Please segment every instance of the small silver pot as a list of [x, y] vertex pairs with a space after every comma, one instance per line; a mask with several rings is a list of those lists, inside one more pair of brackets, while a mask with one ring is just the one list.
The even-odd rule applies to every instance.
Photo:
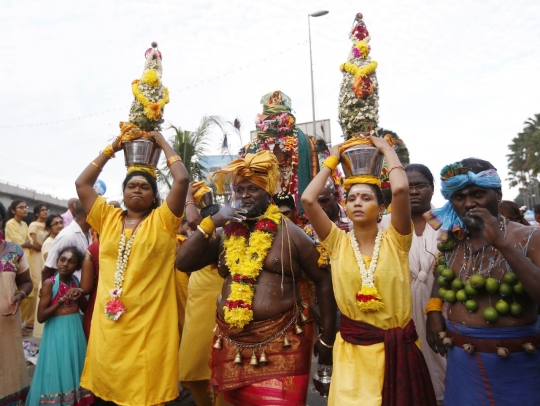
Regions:
[[143, 138], [123, 142], [122, 145], [124, 152], [125, 163], [126, 167], [133, 165], [147, 165], [157, 167], [162, 149], [154, 142]]
[[326, 397], [328, 396], [330, 387], [332, 373], [333, 369], [332, 365], [324, 365], [318, 364], [317, 370], [312, 379], [315, 388], [321, 396]]
[[357, 145], [359, 146], [354, 146], [342, 152], [341, 157], [341, 164], [346, 177], [361, 175], [373, 175], [379, 177], [381, 174], [383, 164], [384, 156], [376, 147], [367, 145]]

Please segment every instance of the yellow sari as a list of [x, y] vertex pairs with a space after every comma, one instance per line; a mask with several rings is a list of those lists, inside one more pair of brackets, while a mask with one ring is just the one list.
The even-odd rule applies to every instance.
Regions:
[[[151, 212], [141, 224], [134, 240], [126, 269], [121, 300], [127, 310], [117, 321], [110, 321], [104, 313], [105, 306], [111, 297], [109, 291], [113, 289], [119, 241], [122, 228], [122, 210], [108, 204], [99, 196], [88, 216], [88, 222], [100, 235], [100, 272], [90, 337], [85, 365], [81, 380], [81, 386], [90, 390], [98, 397], [122, 405], [137, 406], [156, 405], [175, 399], [178, 395], [178, 350], [179, 340], [177, 306], [175, 283], [175, 238], [181, 219], [172, 213], [166, 203]], [[126, 230], [127, 238], [133, 230]]]

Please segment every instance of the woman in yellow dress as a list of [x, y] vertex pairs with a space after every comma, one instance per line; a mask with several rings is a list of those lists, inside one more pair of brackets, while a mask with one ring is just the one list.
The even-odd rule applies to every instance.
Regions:
[[[13, 217], [5, 223], [5, 240], [19, 245], [23, 248], [27, 261], [30, 256], [30, 248], [33, 246], [28, 234], [28, 224], [23, 219], [28, 215], [28, 206], [26, 202], [21, 200], [14, 200], [9, 207], [9, 209]], [[21, 322], [26, 325], [23, 331], [23, 335], [26, 336], [30, 334], [33, 326], [35, 311], [35, 302], [34, 289], [20, 304], [21, 310]]]
[[100, 275], [85, 365], [81, 380], [81, 386], [92, 391], [102, 401], [111, 401], [119, 405], [141, 406], [163, 404], [178, 397], [178, 349], [179, 339], [177, 305], [175, 286], [175, 237], [181, 221], [188, 186], [189, 176], [181, 160], [159, 132], [153, 131], [148, 134], [164, 152], [173, 178], [172, 189], [161, 206], [153, 167], [130, 167], [123, 183], [123, 195], [126, 211], [110, 205], [94, 191], [93, 186], [102, 168], [120, 147], [117, 143], [107, 147], [81, 174], [76, 182], [78, 196], [88, 215], [87, 222], [100, 234]]
[[366, 406], [385, 405], [437, 405], [426, 364], [417, 345], [418, 339], [411, 317], [412, 301], [408, 263], [408, 254], [412, 240], [412, 228], [407, 177], [393, 148], [382, 138], [370, 137], [372, 144], [383, 154], [388, 164], [390, 181], [392, 185], [392, 217], [390, 227], [384, 231], [378, 228], [384, 209], [379, 177], [366, 175], [349, 177], [345, 181], [347, 216], [353, 221], [353, 231], [348, 233], [338, 228], [327, 216], [318, 203], [318, 197], [325, 185], [326, 181], [340, 161], [340, 145], [332, 147], [331, 155], [302, 195], [302, 203], [312, 225], [331, 257], [334, 293], [339, 308], [342, 313], [340, 330], [334, 343], [323, 343], [329, 346], [334, 345], [333, 353], [334, 365], [328, 405], [361, 405]]

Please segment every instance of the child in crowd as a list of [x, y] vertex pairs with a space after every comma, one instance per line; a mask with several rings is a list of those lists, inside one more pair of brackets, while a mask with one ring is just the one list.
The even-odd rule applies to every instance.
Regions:
[[83, 331], [82, 320], [79, 309], [84, 311], [87, 303], [74, 272], [82, 266], [83, 254], [75, 247], [66, 247], [60, 253], [57, 263], [57, 273], [43, 283], [38, 310], [38, 321], [45, 324], [37, 365], [29, 393], [26, 402], [26, 406], [47, 405], [89, 405], [93, 403], [93, 396], [88, 390], [81, 388], [79, 383], [85, 360], [87, 342]]

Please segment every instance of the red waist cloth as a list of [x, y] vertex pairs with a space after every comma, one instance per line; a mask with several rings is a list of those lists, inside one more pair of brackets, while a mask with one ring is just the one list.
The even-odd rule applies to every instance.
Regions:
[[437, 404], [427, 365], [421, 352], [415, 343], [418, 338], [412, 318], [405, 328], [396, 328], [384, 330], [366, 323], [354, 320], [342, 315], [340, 329], [341, 337], [347, 342], [358, 345], [371, 345], [383, 342], [385, 350], [385, 370], [382, 397], [383, 397], [382, 406], [389, 406], [429, 406]]
[[[295, 334], [294, 322], [286, 329], [286, 334], [291, 347], [287, 349], [283, 348], [283, 335], [261, 347], [255, 348], [255, 353], [258, 359], [264, 348], [268, 361], [267, 365], [250, 366], [250, 360], [254, 350], [244, 347], [241, 352], [243, 365], [236, 365], [234, 361], [238, 349], [223, 337], [221, 349], [212, 348], [210, 363], [212, 370], [211, 383], [217, 392], [225, 392], [263, 381], [301, 375], [309, 374], [311, 351], [310, 341], [303, 333]], [[238, 342], [245, 343], [261, 343], [276, 333], [284, 329], [294, 315], [293, 311], [289, 311], [271, 319], [262, 321], [252, 321], [241, 330], [237, 329], [232, 330], [226, 322], [216, 315], [216, 322], [218, 326], [215, 333], [214, 342], [220, 333]]]

